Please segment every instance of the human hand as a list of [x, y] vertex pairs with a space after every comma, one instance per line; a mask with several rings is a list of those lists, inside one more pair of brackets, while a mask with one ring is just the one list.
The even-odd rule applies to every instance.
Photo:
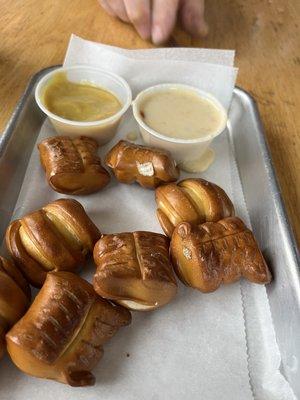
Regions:
[[204, 0], [114, 0], [99, 0], [102, 7], [111, 15], [120, 18], [122, 21], [133, 24], [140, 36], [144, 39], [151, 39], [154, 44], [161, 44], [168, 40], [175, 26], [177, 18], [179, 18], [185, 31], [193, 36], [205, 36], [208, 32], [208, 26], [204, 18]]

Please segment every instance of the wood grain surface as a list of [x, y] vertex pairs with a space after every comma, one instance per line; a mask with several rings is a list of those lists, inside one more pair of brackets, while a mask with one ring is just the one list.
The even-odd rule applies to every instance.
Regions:
[[[206, 14], [210, 27], [210, 34], [206, 39], [194, 40], [177, 27], [169, 45], [232, 49], [236, 49], [236, 63], [239, 68], [238, 85], [249, 91], [256, 98], [261, 113], [273, 159], [287, 209], [299, 244], [300, 240], [300, 67], [300, 0], [283, 1], [279, 0], [207, 0]], [[0, 34], [0, 107], [0, 131], [3, 129], [18, 99], [31, 76], [42, 68], [62, 62], [70, 34], [75, 33], [87, 39], [127, 48], [147, 48], [153, 45], [140, 39], [132, 27], [110, 17], [101, 9], [96, 0], [0, 0], [1, 11], [0, 16], [1, 29]]]

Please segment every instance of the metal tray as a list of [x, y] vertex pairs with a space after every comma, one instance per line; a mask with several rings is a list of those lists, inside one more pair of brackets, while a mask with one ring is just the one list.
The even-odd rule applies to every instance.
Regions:
[[[300, 262], [299, 251], [289, 224], [265, 139], [257, 107], [252, 97], [246, 92], [239, 88], [235, 88], [231, 108], [229, 114], [229, 132], [239, 172], [246, 204], [249, 214], [253, 230], [273, 271], [275, 279], [267, 288], [268, 295], [277, 339], [282, 359], [281, 371], [290, 383], [296, 395], [300, 396], [300, 382], [299, 378], [300, 362]], [[50, 67], [39, 72], [33, 77], [18, 104], [0, 140], [0, 243], [1, 243], [15, 206], [33, 147], [45, 117], [36, 105], [34, 98], [34, 91], [36, 83], [42, 76], [55, 67]]]

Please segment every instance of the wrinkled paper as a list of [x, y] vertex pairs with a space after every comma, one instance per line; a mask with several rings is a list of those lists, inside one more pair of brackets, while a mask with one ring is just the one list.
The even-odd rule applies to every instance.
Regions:
[[[291, 400], [295, 398], [287, 382], [280, 372], [280, 355], [276, 341], [265, 287], [242, 281], [221, 288], [210, 294], [203, 294], [179, 284], [179, 293], [172, 303], [154, 312], [134, 312], [131, 326], [121, 329], [113, 339], [105, 345], [103, 358], [93, 372], [96, 377], [96, 386], [86, 388], [73, 388], [54, 382], [33, 378], [21, 373], [7, 358], [1, 361], [0, 388], [0, 400], [40, 399], [79, 400], [101, 399], [106, 400], [245, 400]], [[134, 97], [140, 90], [157, 83], [176, 82], [194, 85], [215, 95], [228, 110], [238, 70], [233, 67], [234, 52], [226, 50], [182, 49], [126, 50], [86, 41], [72, 35], [66, 55], [65, 65], [88, 64], [101, 67], [119, 74], [125, 78], [131, 86]], [[161, 231], [155, 215], [156, 208], [153, 191], [144, 189], [137, 185], [122, 185], [113, 178], [105, 189], [96, 194], [76, 197], [102, 232], [108, 233], [137, 230]], [[213, 142], [212, 147], [216, 155], [215, 163], [201, 176], [218, 184], [233, 198], [238, 214], [250, 225], [239, 178], [227, 132]], [[47, 184], [39, 160], [36, 146], [29, 163], [24, 182], [14, 214], [16, 218], [47, 203], [63, 196], [53, 191]], [[138, 131], [130, 109], [119, 128], [117, 137], [99, 150], [102, 159], [109, 149], [129, 132]], [[47, 120], [42, 128], [37, 142], [56, 133]], [[81, 275], [90, 280], [95, 267], [91, 263]], [[192, 175], [181, 173], [181, 179]]]

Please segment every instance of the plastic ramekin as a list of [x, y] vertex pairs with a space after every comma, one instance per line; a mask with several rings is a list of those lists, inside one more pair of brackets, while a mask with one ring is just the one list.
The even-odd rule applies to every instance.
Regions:
[[[121, 77], [113, 73], [100, 68], [83, 65], [77, 65], [69, 67], [61, 67], [54, 70], [45, 75], [38, 83], [35, 92], [35, 98], [37, 103], [40, 108], [49, 118], [58, 134], [65, 135], [73, 137], [82, 135], [94, 138], [101, 145], [106, 143], [112, 139], [116, 133], [117, 129], [122, 117], [131, 104], [132, 98], [131, 90], [127, 82]], [[69, 80], [73, 82], [84, 83], [88, 82], [105, 89], [114, 94], [122, 104], [122, 108], [115, 114], [108, 118], [96, 121], [87, 122], [83, 122], [68, 120], [54, 114], [47, 109], [43, 103], [43, 92], [50, 79], [58, 72], [65, 72]]]
[[[213, 139], [219, 135], [225, 130], [227, 123], [227, 114], [225, 109], [219, 101], [211, 94], [192, 86], [181, 84], [161, 84], [147, 88], [138, 94], [132, 104], [134, 117], [139, 125], [140, 132], [144, 141], [147, 145], [163, 149], [170, 151], [177, 163], [180, 165], [181, 163], [199, 160], [204, 153], [205, 153]], [[220, 124], [214, 132], [200, 138], [194, 139], [181, 139], [165, 136], [161, 133], [154, 130], [147, 126], [143, 120], [140, 113], [140, 108], [147, 96], [166, 91], [166, 90], [175, 90], [182, 89], [191, 91], [203, 98], [210, 100], [218, 109], [220, 113]]]

